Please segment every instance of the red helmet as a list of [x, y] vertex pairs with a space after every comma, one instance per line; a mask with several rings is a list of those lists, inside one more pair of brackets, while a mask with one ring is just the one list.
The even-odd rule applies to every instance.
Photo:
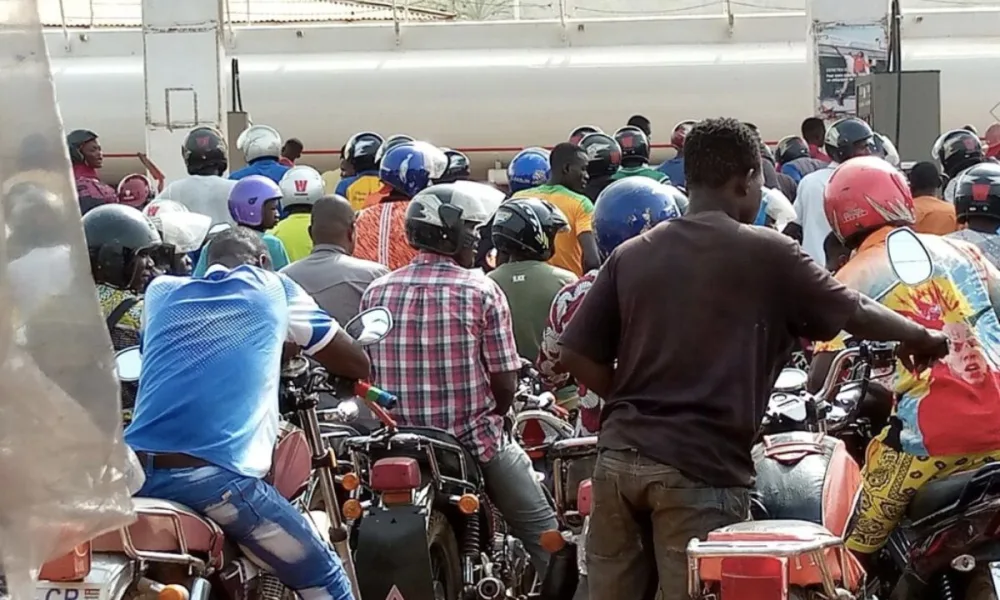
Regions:
[[692, 120], [685, 120], [674, 126], [671, 137], [671, 143], [677, 151], [682, 149], [688, 133], [698, 121]]
[[824, 195], [824, 207], [827, 218], [835, 235], [842, 241], [858, 233], [872, 231], [887, 225], [913, 225], [916, 220], [913, 199], [908, 183], [903, 174], [881, 158], [872, 156], [861, 156], [847, 161], [838, 167], [827, 184]]
[[146, 175], [136, 173], [128, 175], [121, 180], [117, 189], [118, 198], [120, 203], [140, 209], [155, 197], [155, 189], [152, 183]]

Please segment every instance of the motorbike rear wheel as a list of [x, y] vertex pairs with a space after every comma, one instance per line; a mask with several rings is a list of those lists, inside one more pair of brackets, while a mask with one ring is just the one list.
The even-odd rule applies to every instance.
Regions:
[[445, 515], [438, 511], [433, 511], [428, 522], [427, 535], [435, 600], [459, 600], [462, 589], [461, 568], [461, 562], [457, 539], [453, 530]]

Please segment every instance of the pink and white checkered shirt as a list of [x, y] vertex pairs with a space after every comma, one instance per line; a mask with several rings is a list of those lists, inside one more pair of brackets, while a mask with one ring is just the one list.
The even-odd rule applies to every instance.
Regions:
[[386, 308], [393, 314], [395, 328], [384, 341], [369, 348], [376, 385], [398, 396], [399, 404], [394, 413], [401, 425], [436, 427], [452, 433], [485, 464], [499, 450], [504, 428], [503, 416], [493, 414], [496, 406], [490, 387], [490, 374], [516, 371], [520, 366], [508, 302], [498, 285], [480, 272], [463, 268], [450, 258], [421, 251], [410, 264], [372, 282], [362, 297], [361, 310], [379, 306]]

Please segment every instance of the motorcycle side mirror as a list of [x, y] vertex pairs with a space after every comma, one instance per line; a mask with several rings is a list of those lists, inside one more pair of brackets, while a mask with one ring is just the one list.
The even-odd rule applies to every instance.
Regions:
[[914, 232], [908, 228], [901, 228], [893, 231], [887, 236], [886, 247], [889, 261], [896, 276], [902, 283], [911, 286], [918, 285], [928, 280], [933, 272], [933, 265], [929, 252]]
[[115, 365], [117, 378], [122, 382], [133, 382], [138, 381], [141, 372], [142, 360], [140, 350], [138, 346], [133, 346], [122, 350], [116, 353], [115, 358]]
[[794, 392], [804, 388], [808, 379], [807, 373], [801, 369], [793, 368], [784, 368], [780, 373], [773, 387], [774, 392]]
[[362, 312], [349, 321], [344, 327], [346, 332], [363, 346], [368, 346], [380, 342], [386, 337], [393, 327], [393, 322], [391, 314], [387, 309], [380, 307], [375, 307]]

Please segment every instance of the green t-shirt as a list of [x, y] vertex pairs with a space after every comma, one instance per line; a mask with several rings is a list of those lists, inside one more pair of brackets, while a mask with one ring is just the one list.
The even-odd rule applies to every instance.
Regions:
[[533, 362], [537, 357], [544, 329], [552, 302], [556, 294], [567, 284], [576, 280], [576, 276], [571, 272], [540, 261], [507, 262], [491, 272], [487, 275], [498, 284], [506, 295], [511, 311], [517, 349], [520, 356]]
[[638, 166], [636, 167], [620, 168], [611, 179], [615, 181], [623, 179], [632, 176], [640, 176], [650, 178], [662, 183], [669, 183], [669, 177], [659, 170], [649, 166]]

